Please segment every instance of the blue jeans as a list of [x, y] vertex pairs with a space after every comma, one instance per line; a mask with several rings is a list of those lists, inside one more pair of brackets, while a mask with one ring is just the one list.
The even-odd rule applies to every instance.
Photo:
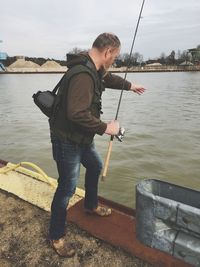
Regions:
[[87, 145], [82, 144], [80, 145], [73, 142], [68, 141], [64, 142], [60, 141], [57, 137], [51, 136], [53, 155], [53, 157], [56, 162], [59, 176], [58, 181], [58, 185], [52, 202], [51, 209], [51, 214], [50, 227], [49, 231], [50, 239], [58, 239], [64, 236], [65, 232], [65, 228], [67, 212], [67, 207], [70, 199], [75, 192], [77, 183], [79, 177], [81, 164], [86, 168], [85, 179], [85, 194], [84, 205], [86, 209], [93, 209], [97, 207], [98, 203], [98, 181], [102, 168], [102, 161], [95, 149], [94, 143]]

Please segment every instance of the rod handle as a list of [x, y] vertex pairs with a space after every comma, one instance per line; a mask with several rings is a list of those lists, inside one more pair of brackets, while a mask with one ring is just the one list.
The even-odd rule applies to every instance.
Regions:
[[103, 181], [104, 181], [106, 177], [109, 164], [111, 154], [113, 141], [114, 140], [110, 140], [107, 153], [104, 165], [103, 173], [101, 179]]

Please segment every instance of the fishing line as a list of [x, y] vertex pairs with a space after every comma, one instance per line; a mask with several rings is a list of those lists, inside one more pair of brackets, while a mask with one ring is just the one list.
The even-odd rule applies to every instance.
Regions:
[[142, 12], [143, 11], [143, 7], [145, 2], [145, 0], [143, 0], [137, 22], [136, 28], [135, 30], [133, 39], [130, 52], [129, 57], [128, 63], [126, 68], [124, 77], [123, 84], [119, 100], [116, 114], [115, 119], [116, 120], [117, 120], [120, 107], [123, 93], [125, 84], [125, 82], [127, 75], [128, 71], [131, 61], [132, 54], [133, 52], [133, 48], [134, 46], [137, 33], [140, 21]]
[[[126, 68], [121, 91], [120, 96], [118, 103], [117, 109], [115, 117], [115, 120], [117, 120], [119, 112], [122, 99], [124, 89], [125, 85], [125, 83], [128, 71], [131, 62], [132, 52], [133, 54], [133, 49], [135, 42], [141, 17], [145, 1], [146, 0], [143, 0], [142, 3], [139, 14], [136, 26], [132, 43], [129, 56], [128, 63]], [[104, 165], [104, 169], [103, 172], [101, 179], [104, 180], [106, 176], [109, 163], [110, 159], [110, 157], [112, 149], [112, 144], [114, 137], [115, 136], [111, 136], [110, 138], [109, 147], [108, 145], [108, 150], [105, 161]], [[120, 129], [120, 134], [121, 136], [121, 133], [123, 138], [123, 133]]]

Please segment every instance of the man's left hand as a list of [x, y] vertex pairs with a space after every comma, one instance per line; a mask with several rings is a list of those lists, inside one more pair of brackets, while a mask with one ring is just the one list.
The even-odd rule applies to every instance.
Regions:
[[143, 94], [144, 93], [146, 89], [141, 85], [137, 85], [132, 83], [131, 86], [130, 90], [133, 91], [133, 92], [138, 94], [139, 95]]

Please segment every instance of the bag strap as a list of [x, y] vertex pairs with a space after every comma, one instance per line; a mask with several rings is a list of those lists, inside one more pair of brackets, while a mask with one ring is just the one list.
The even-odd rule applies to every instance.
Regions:
[[65, 73], [63, 76], [55, 87], [52, 91], [53, 94], [57, 94], [56, 93], [60, 86], [65, 76]]

